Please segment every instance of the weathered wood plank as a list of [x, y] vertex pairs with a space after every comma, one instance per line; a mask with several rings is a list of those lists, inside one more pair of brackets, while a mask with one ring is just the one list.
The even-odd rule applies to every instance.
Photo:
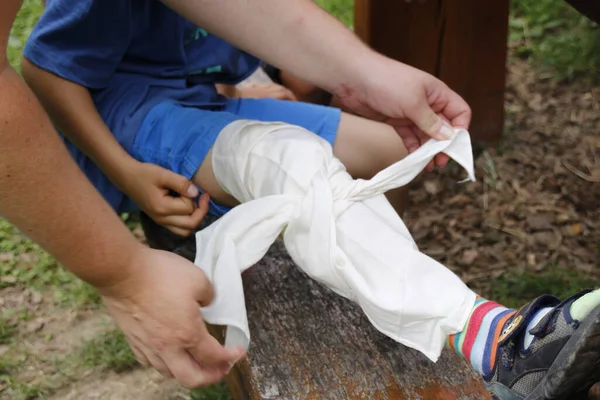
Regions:
[[[244, 284], [251, 335], [251, 344], [247, 359], [239, 363], [226, 379], [235, 400], [280, 399], [284, 400], [305, 399], [370, 399], [415, 399], [485, 400], [489, 398], [480, 379], [463, 360], [447, 351], [438, 363], [432, 363], [418, 352], [400, 345], [376, 331], [366, 318], [358, 306], [310, 279], [292, 263], [281, 242], [276, 242], [265, 258], [244, 274]], [[195, 245], [193, 238], [175, 243], [171, 234], [144, 218], [143, 225], [151, 246], [173, 251], [190, 259], [194, 259]], [[222, 340], [222, 328], [213, 326], [209, 328], [214, 336]]]
[[504, 123], [504, 92], [506, 80], [506, 68], [509, 0], [480, 1], [476, 0], [414, 0], [409, 3], [402, 0], [355, 0], [355, 32], [371, 47], [388, 56], [428, 72], [440, 78], [463, 97], [472, 107], [473, 119], [470, 131], [475, 141], [495, 141], [501, 137]]

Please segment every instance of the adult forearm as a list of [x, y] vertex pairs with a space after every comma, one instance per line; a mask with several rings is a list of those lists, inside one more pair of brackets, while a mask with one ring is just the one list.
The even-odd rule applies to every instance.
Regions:
[[54, 122], [69, 139], [102, 169], [109, 179], [118, 186], [122, 186], [120, 181], [123, 176], [123, 171], [127, 171], [135, 161], [123, 148], [112, 134], [98, 113], [88, 89], [76, 83], [64, 79], [38, 67], [27, 60], [23, 59], [22, 66], [24, 78], [38, 98]]
[[72, 160], [35, 97], [11, 67], [0, 68], [0, 215], [19, 228], [82, 279], [98, 287], [106, 286], [118, 281], [131, 272], [129, 268], [136, 249], [141, 246], [86, 179]]
[[345, 95], [344, 91], [355, 90], [356, 83], [364, 77], [374, 59], [381, 56], [376, 54], [359, 40], [356, 35], [310, 0], [229, 0], [225, 1], [211, 0], [161, 0], [168, 6], [195, 23], [218, 35], [233, 44], [272, 64], [332, 93]]

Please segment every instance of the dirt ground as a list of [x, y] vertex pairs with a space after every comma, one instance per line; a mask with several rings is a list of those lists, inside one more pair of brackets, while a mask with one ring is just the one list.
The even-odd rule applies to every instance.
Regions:
[[[582, 282], [592, 286], [598, 283], [600, 247], [600, 88], [590, 89], [581, 83], [556, 85], [539, 79], [525, 63], [511, 65], [506, 103], [507, 115], [506, 137], [501, 145], [483, 149], [477, 160], [478, 182], [457, 184], [464, 176], [461, 170], [451, 167], [439, 172], [423, 175], [415, 182], [411, 200], [412, 205], [406, 220], [422, 250], [447, 265], [463, 277], [467, 283], [483, 293], [504, 293], [495, 285], [506, 277], [527, 273], [535, 283], [554, 270], [568, 271], [566, 276], [582, 276]], [[0, 358], [6, 361], [0, 365], [0, 375], [19, 365], [19, 380], [30, 393], [29, 398], [38, 398], [36, 388], [44, 386], [55, 400], [86, 399], [130, 400], [189, 399], [188, 393], [150, 371], [138, 369], [121, 373], [83, 368], [54, 361], [73, 351], [86, 340], [110, 328], [110, 320], [102, 310], [74, 311], [56, 307], [45, 293], [32, 292], [10, 286], [0, 291], [0, 311], [27, 309], [28, 320], [17, 328], [18, 342], [16, 346], [0, 345]], [[11, 382], [0, 380], [0, 400], [17, 399], [5, 390]]]
[[422, 175], [415, 183], [411, 199], [412, 205], [406, 219], [416, 240], [425, 252], [459, 273], [468, 284], [484, 292], [493, 291], [494, 278], [504, 275], [527, 274], [566, 270], [593, 285], [599, 273], [600, 245], [600, 87], [592, 88], [581, 84], [557, 85], [539, 80], [526, 63], [511, 65], [506, 98], [506, 134], [501, 145], [485, 149], [476, 161], [478, 182], [473, 184], [456, 184], [465, 175], [457, 168], [450, 168], [435, 175]]

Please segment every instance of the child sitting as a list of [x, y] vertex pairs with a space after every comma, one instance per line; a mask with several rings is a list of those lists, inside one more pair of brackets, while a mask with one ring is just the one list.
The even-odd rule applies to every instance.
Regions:
[[[277, 196], [310, 189], [303, 181], [274, 188], [290, 165], [307, 180], [326, 171], [331, 162], [346, 183], [358, 178], [368, 179], [408, 155], [401, 139], [391, 126], [351, 115], [331, 107], [272, 99], [227, 98], [218, 92], [216, 84], [235, 85], [254, 71], [261, 61], [185, 20], [158, 1], [82, 0], [47, 0], [47, 9], [31, 34], [25, 49], [24, 76], [51, 115], [80, 167], [118, 213], [142, 209], [157, 222], [185, 235], [191, 233], [205, 212], [206, 195], [197, 211], [186, 197], [197, 197], [196, 187], [210, 195], [210, 214], [224, 216], [239, 204], [269, 196]], [[399, 259], [399, 274], [405, 278], [399, 288], [422, 288], [419, 299], [412, 296], [413, 290], [389, 295], [405, 300], [393, 305], [392, 317], [411, 321], [421, 330], [407, 334], [405, 327], [390, 336], [410, 345], [418, 333], [422, 338], [413, 345], [435, 360], [443, 343], [466, 358], [483, 377], [491, 393], [498, 399], [564, 399], [590, 385], [599, 377], [600, 351], [595, 340], [600, 332], [600, 291], [583, 291], [562, 302], [551, 296], [540, 297], [516, 311], [477, 296], [444, 267], [413, 251], [414, 263]], [[247, 173], [268, 170], [248, 168], [227, 176], [212, 167], [223, 160], [211, 158], [229, 151], [234, 155], [247, 150], [242, 143], [245, 137], [260, 144], [263, 137], [274, 147], [263, 147], [260, 166], [273, 165], [265, 176]], [[369, 205], [402, 211], [402, 189], [393, 189]], [[221, 144], [217, 153], [212, 152], [219, 139], [234, 138], [230, 149]], [[227, 178], [240, 180], [237, 192]], [[181, 195], [167, 200], [168, 191], [175, 191]], [[327, 193], [327, 180], [322, 180], [323, 193]], [[377, 282], [384, 282], [387, 276], [376, 276]], [[428, 325], [429, 315], [435, 315], [435, 321]], [[421, 263], [429, 263], [419, 273]], [[397, 243], [383, 243], [390, 248]]]

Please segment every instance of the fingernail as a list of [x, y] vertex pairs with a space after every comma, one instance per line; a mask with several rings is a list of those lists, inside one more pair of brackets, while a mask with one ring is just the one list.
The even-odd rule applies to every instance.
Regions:
[[244, 352], [244, 349], [240, 347], [235, 347], [231, 348], [228, 348], [227, 350], [229, 354], [229, 356], [236, 359], [242, 356]]
[[189, 197], [194, 198], [198, 196], [199, 195], [199, 191], [198, 190], [193, 183], [188, 186], [187, 192], [186, 192]]
[[442, 140], [447, 140], [451, 139], [454, 135], [454, 130], [452, 126], [448, 123], [445, 121], [443, 121], [441, 126], [440, 129], [439, 134]]

